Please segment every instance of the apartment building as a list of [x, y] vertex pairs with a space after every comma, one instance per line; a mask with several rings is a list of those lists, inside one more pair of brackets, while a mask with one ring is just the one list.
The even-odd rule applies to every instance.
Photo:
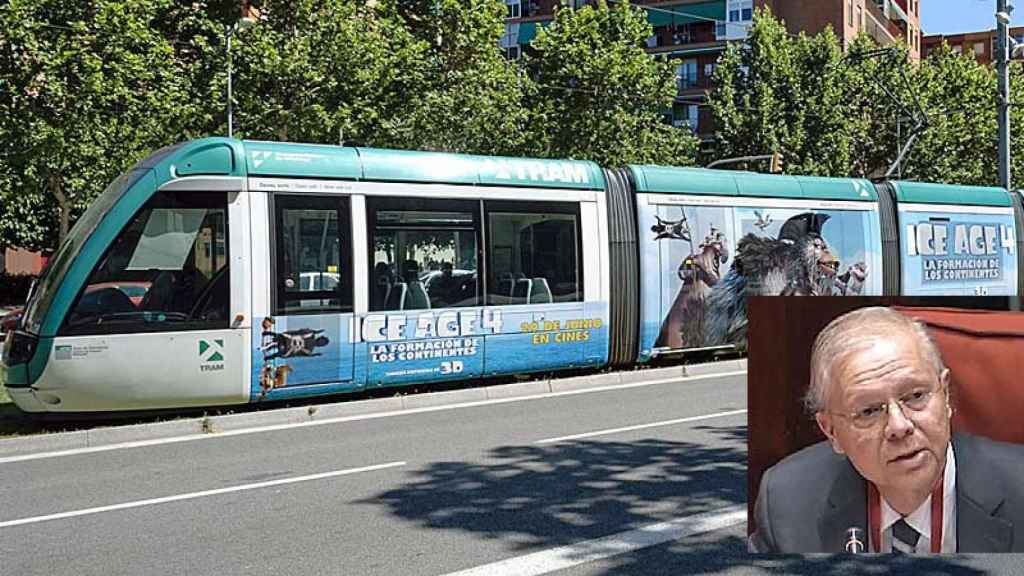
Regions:
[[[922, 53], [926, 57], [939, 47], [943, 42], [947, 43], [954, 52], [972, 55], [981, 64], [991, 64], [996, 61], [996, 29], [982, 31], [947, 35], [938, 34], [923, 36], [922, 41]], [[1019, 43], [1024, 43], [1024, 27], [1015, 27], [1010, 30], [1011, 37]]]
[[[817, 33], [831, 25], [845, 47], [861, 32], [869, 34], [884, 46], [903, 41], [909, 46], [913, 58], [919, 58], [921, 46], [920, 19], [920, 0], [632, 0], [631, 4], [645, 8], [653, 33], [647, 41], [648, 53], [669, 59], [675, 65], [678, 89], [671, 113], [671, 121], [675, 126], [692, 130], [703, 139], [710, 139], [714, 130], [711, 113], [706, 104], [706, 94], [710, 88], [717, 60], [729, 42], [745, 40], [752, 22], [754, 9], [766, 5], [785, 22], [790, 33]], [[537, 28], [551, 22], [555, 10], [562, 5], [577, 8], [593, 3], [594, 0], [505, 0], [508, 10], [505, 34], [500, 43], [509, 58], [518, 58], [536, 35]]]

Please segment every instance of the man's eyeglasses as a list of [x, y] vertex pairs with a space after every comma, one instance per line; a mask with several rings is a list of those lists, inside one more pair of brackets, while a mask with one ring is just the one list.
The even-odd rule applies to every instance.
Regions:
[[890, 407], [895, 400], [904, 416], [909, 418], [911, 414], [925, 410], [936, 393], [940, 391], [942, 387], [938, 389], [916, 389], [896, 399], [864, 406], [854, 412], [832, 412], [830, 413], [846, 418], [858, 429], [869, 429], [877, 427], [887, 420]]

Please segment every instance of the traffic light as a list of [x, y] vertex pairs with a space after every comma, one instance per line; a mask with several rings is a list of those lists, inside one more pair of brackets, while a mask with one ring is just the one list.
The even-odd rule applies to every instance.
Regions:
[[770, 164], [770, 173], [783, 173], [784, 169], [783, 164], [783, 155], [777, 151], [773, 153]]

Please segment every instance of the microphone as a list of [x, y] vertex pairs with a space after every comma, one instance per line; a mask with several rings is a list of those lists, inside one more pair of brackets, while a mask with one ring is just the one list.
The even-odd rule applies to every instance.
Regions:
[[849, 527], [846, 532], [845, 552], [855, 554], [864, 553], [865, 545], [863, 538], [863, 532], [860, 528], [854, 527]]

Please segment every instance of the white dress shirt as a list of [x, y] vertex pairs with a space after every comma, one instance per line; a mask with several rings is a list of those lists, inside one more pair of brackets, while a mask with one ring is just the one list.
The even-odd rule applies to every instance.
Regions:
[[[943, 527], [941, 553], [956, 553], [956, 469], [951, 442], [947, 447], [946, 463], [943, 480]], [[931, 511], [932, 496], [931, 495], [913, 512], [905, 517], [905, 521], [921, 535], [915, 548], [915, 554], [926, 554], [931, 552]], [[892, 552], [892, 527], [902, 516], [891, 507], [882, 496], [881, 501], [881, 551]]]

